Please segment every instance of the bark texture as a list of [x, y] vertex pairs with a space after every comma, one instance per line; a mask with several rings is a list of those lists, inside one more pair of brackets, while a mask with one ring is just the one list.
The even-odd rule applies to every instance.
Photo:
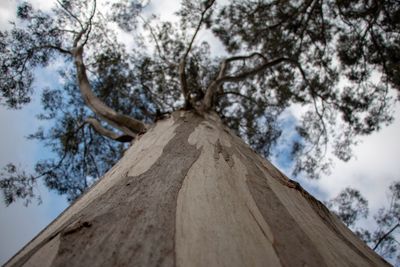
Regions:
[[180, 111], [165, 120], [159, 122], [145, 134], [137, 139], [121, 160], [96, 184], [8, 262], [6, 266], [225, 266], [384, 266], [389, 265], [363, 243], [319, 202], [302, 189], [300, 185], [287, 178], [273, 166], [256, 154], [237, 137], [232, 134], [214, 115], [199, 116], [189, 112]]

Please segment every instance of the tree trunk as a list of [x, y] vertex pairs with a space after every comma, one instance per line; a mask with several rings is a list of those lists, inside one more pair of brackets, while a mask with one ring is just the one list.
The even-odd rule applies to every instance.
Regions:
[[295, 182], [287, 178], [271, 164], [256, 154], [220, 122], [216, 115], [207, 115], [203, 118], [190, 112], [179, 111], [173, 114], [170, 118], [160, 121], [143, 136], [138, 137], [122, 158], [100, 181], [81, 197], [8, 262], [7, 266], [214, 266], [379, 266], [388, 264], [363, 243], [319, 202], [310, 195]]

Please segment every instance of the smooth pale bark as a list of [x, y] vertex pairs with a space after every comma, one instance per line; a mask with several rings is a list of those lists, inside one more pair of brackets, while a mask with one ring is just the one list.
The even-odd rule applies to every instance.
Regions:
[[[98, 116], [105, 121], [117, 129], [121, 130], [123, 132], [127, 135], [134, 136], [139, 133], [145, 132], [146, 128], [145, 124], [140, 121], [128, 116], [119, 113], [115, 110], [108, 106], [99, 98], [93, 93], [92, 88], [86, 73], [86, 67], [84, 63], [83, 56], [83, 46], [79, 46], [74, 49], [72, 53], [75, 63], [77, 73], [77, 77], [78, 83], [82, 98], [87, 106]], [[80, 37], [77, 37], [76, 42], [79, 40], [84, 32], [81, 32]]]
[[208, 115], [204, 118], [189, 112], [180, 111], [173, 114], [170, 118], [160, 121], [145, 134], [137, 139], [121, 159], [105, 176], [8, 262], [6, 266], [227, 266], [383, 266], [389, 265], [363, 243], [320, 203], [294, 182], [287, 178], [271, 164], [256, 154], [213, 115]]

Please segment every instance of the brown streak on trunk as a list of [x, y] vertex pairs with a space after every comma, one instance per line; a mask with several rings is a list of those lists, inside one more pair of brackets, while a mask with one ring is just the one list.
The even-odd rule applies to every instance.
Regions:
[[[186, 173], [199, 156], [199, 151], [187, 142], [181, 140], [186, 140], [195, 127], [202, 119], [196, 115], [187, 112], [186, 116], [190, 119], [179, 118], [175, 115], [178, 125], [175, 131], [175, 135], [164, 148], [161, 156], [147, 172], [135, 177], [128, 176], [122, 179], [75, 216], [80, 218], [78, 222], [66, 224], [56, 235], [60, 235], [60, 244], [52, 266], [114, 266], [175, 266], [175, 247], [174, 243], [175, 229], [176, 199]], [[14, 266], [29, 265], [29, 259], [42, 247], [55, 236], [44, 240], [41, 245], [20, 259]]]
[[233, 267], [253, 266], [387, 266], [386, 262], [364, 244], [319, 202], [310, 195], [297, 183], [287, 178], [271, 164], [259, 156], [224, 126], [215, 114], [206, 113], [202, 118], [193, 112], [181, 111], [175, 113], [169, 118], [158, 123], [134, 141], [123, 157], [105, 176], [8, 262], [5, 266], [35, 266], [39, 267], [62, 266], [225, 266]]

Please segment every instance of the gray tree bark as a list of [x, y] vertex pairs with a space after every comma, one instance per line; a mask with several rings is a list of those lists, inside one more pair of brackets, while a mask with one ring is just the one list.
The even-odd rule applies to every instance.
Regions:
[[170, 118], [160, 121], [145, 134], [137, 138], [121, 160], [95, 185], [73, 204], [8, 262], [6, 266], [232, 266], [383, 266], [389, 265], [361, 241], [319, 202], [293, 181], [287, 178], [271, 164], [256, 154], [218, 120], [217, 116], [211, 114], [201, 117], [190, 112], [179, 111], [173, 114]]

